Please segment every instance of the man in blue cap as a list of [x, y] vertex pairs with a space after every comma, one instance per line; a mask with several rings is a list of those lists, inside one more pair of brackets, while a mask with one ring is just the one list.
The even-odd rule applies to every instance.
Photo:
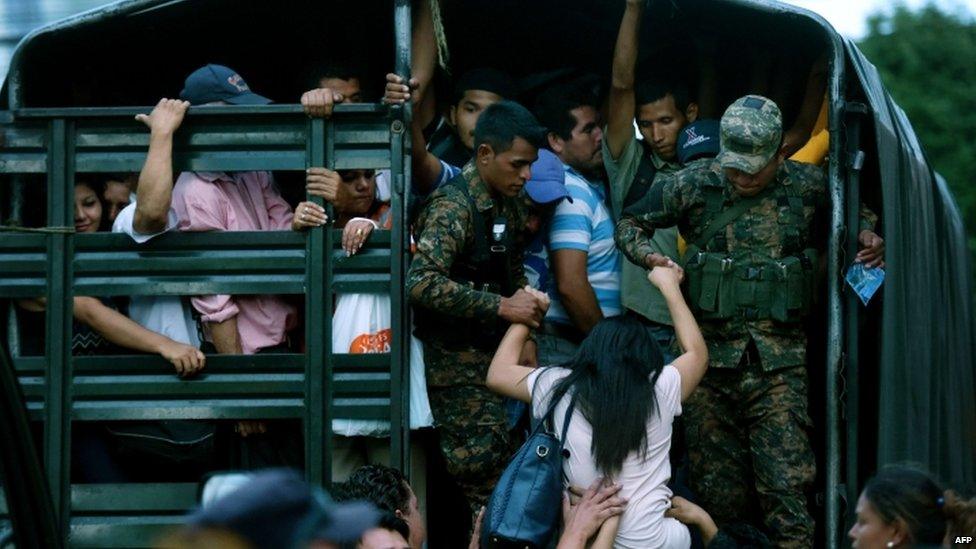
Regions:
[[[291, 206], [282, 198], [270, 171], [248, 171], [244, 172], [183, 172], [178, 178], [173, 189], [172, 206], [176, 213], [179, 230], [193, 232], [291, 230], [294, 216]], [[190, 297], [191, 304], [199, 312], [206, 346], [221, 354], [255, 354], [265, 352], [286, 352], [289, 348], [288, 334], [298, 323], [297, 309], [290, 303], [275, 295], [208, 295]], [[271, 100], [254, 92], [237, 72], [223, 65], [207, 64], [187, 76], [180, 98], [194, 105], [267, 105]], [[244, 439], [244, 461], [251, 467], [300, 464], [301, 438], [299, 429], [289, 423], [279, 423], [275, 429], [268, 429], [268, 421], [239, 421], [234, 429]]]
[[603, 133], [601, 129], [595, 94], [577, 83], [550, 90], [541, 97], [536, 108], [541, 123], [547, 127], [547, 143], [559, 159], [565, 174], [565, 185], [572, 199], [559, 203], [549, 227], [548, 248], [555, 284], [548, 290], [552, 303], [538, 338], [540, 364], [547, 365], [565, 363], [575, 355], [578, 345], [594, 325], [603, 318], [621, 314], [621, 256], [613, 241], [614, 224], [609, 207], [602, 152]]

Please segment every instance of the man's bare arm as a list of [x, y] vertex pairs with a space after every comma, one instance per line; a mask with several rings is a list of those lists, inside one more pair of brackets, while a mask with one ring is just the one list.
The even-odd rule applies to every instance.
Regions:
[[223, 354], [243, 354], [238, 331], [237, 318], [238, 317], [234, 316], [221, 322], [209, 324], [210, 332], [214, 345], [218, 353]]
[[619, 158], [634, 135], [633, 122], [636, 107], [634, 94], [635, 82], [635, 72], [639, 43], [640, 24], [643, 14], [644, 0], [627, 0], [626, 7], [622, 18], [614, 52], [609, 102], [608, 130], [605, 136], [609, 150], [613, 158]]
[[173, 185], [172, 153], [173, 135], [179, 127], [190, 104], [184, 101], [162, 98], [149, 115], [140, 114], [135, 118], [150, 127], [150, 142], [147, 157], [139, 176], [136, 208], [133, 219], [133, 229], [140, 234], [153, 234], [165, 231], [171, 202]]
[[587, 263], [588, 255], [585, 251], [570, 249], [553, 250], [550, 255], [556, 281], [556, 288], [563, 306], [574, 325], [582, 334], [587, 334], [603, 317], [595, 292], [588, 280], [587, 271]]

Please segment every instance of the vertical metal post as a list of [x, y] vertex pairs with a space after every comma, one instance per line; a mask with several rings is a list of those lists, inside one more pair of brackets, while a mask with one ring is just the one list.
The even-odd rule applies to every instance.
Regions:
[[845, 196], [843, 190], [843, 149], [842, 126], [845, 105], [844, 90], [845, 67], [844, 48], [837, 34], [830, 37], [831, 56], [828, 90], [829, 106], [829, 134], [830, 142], [828, 174], [831, 208], [830, 235], [828, 243], [828, 255], [827, 272], [828, 287], [826, 375], [826, 418], [827, 424], [825, 492], [825, 539], [827, 547], [837, 547], [840, 542], [839, 512], [840, 464], [839, 401], [839, 367], [842, 356], [843, 330], [843, 320], [840, 294], [841, 274], [841, 239], [845, 233]]
[[[410, 417], [409, 413], [410, 367], [410, 319], [406, 288], [406, 277], [409, 264], [410, 240], [408, 220], [410, 190], [408, 133], [407, 129], [411, 119], [411, 105], [391, 109], [391, 168], [394, 216], [391, 244], [391, 314], [393, 338], [391, 349], [391, 465], [409, 476], [410, 470]], [[409, 80], [411, 64], [411, 11], [410, 0], [396, 0], [394, 7], [395, 45], [395, 72]]]
[[[46, 393], [44, 415], [44, 462], [52, 495], [54, 509], [65, 536], [69, 530], [70, 515], [71, 387], [72, 380], [71, 363], [72, 319], [72, 271], [73, 239], [70, 234], [56, 233], [47, 235], [47, 261], [46, 322]], [[49, 124], [48, 159], [48, 197], [47, 226], [63, 227], [72, 225], [74, 161], [73, 124], [62, 119], [55, 119]]]
[[[331, 467], [328, 450], [331, 445], [329, 404], [331, 400], [327, 394], [331, 385], [331, 323], [332, 313], [329, 270], [331, 255], [330, 224], [322, 228], [313, 228], [308, 231], [306, 242], [306, 302], [305, 421], [305, 460], [306, 474], [309, 481], [316, 484], [322, 484], [330, 479]], [[310, 118], [307, 125], [307, 167], [322, 167], [326, 165], [326, 121], [322, 118]], [[312, 197], [313, 201], [321, 205], [325, 202], [319, 197]]]
[[[845, 317], [846, 397], [845, 401], [846, 445], [845, 484], [847, 505], [845, 511], [845, 524], [851, 524], [854, 519], [855, 504], [859, 493], [858, 462], [859, 442], [859, 330], [860, 304], [855, 293], [848, 289], [845, 293]], [[861, 103], [847, 103], [845, 118], [846, 134], [844, 165], [847, 171], [846, 200], [848, 205], [846, 222], [847, 226], [845, 253], [848, 260], [856, 256], [858, 249], [860, 189], [860, 173], [864, 160], [864, 153], [860, 148], [861, 123], [868, 107]]]

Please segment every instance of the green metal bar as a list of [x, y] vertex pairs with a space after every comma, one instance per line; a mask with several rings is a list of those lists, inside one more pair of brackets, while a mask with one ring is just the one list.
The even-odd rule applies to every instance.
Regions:
[[[306, 241], [307, 270], [306, 275], [306, 308], [305, 418], [305, 436], [306, 476], [311, 483], [322, 484], [330, 477], [330, 467], [324, 454], [323, 436], [326, 431], [326, 417], [327, 399], [325, 393], [330, 377], [325, 368], [331, 342], [331, 334], [324, 321], [326, 317], [331, 318], [331, 300], [327, 288], [325, 277], [327, 266], [328, 249], [326, 242], [329, 229], [309, 229]], [[325, 140], [326, 124], [323, 118], [308, 119], [307, 167], [325, 167]], [[313, 201], [320, 205], [324, 203], [323, 198], [313, 197]]]
[[[391, 439], [391, 466], [410, 476], [410, 425], [409, 396], [410, 340], [410, 321], [405, 282], [406, 272], [409, 263], [410, 239], [408, 219], [408, 203], [409, 193], [407, 156], [409, 149], [407, 141], [409, 132], [405, 131], [411, 120], [411, 107], [408, 102], [407, 106], [391, 108], [390, 142], [393, 213], [394, 220], [392, 233], [390, 274], [392, 280], [400, 283], [391, 285], [391, 314], [393, 339], [391, 343], [391, 391], [390, 395]], [[395, 60], [395, 71], [409, 80], [411, 67], [411, 2], [407, 0], [396, 0], [394, 4]]]
[[[323, 419], [322, 429], [316, 432], [321, 434], [321, 455], [323, 470], [321, 481], [330, 485], [332, 481], [333, 447], [334, 436], [331, 423], [335, 417], [335, 390], [333, 382], [335, 364], [334, 349], [332, 345], [333, 312], [332, 305], [335, 292], [332, 253], [337, 244], [335, 236], [341, 236], [341, 232], [332, 230], [319, 230], [323, 238], [319, 243], [318, 251], [322, 255], [321, 272], [322, 293], [321, 313], [318, 318], [321, 323], [323, 334], [321, 342], [322, 350], [321, 374], [324, 378], [325, 382], [321, 392], [321, 399]], [[317, 147], [315, 154], [321, 154], [322, 165], [334, 170], [337, 169], [337, 153], [336, 149], [337, 129], [336, 119], [332, 117], [325, 121], [325, 132], [324, 147]], [[335, 221], [335, 213], [332, 205], [327, 205], [326, 210], [331, 223]]]
[[827, 33], [831, 51], [828, 93], [830, 104], [828, 120], [830, 144], [828, 169], [829, 189], [831, 204], [831, 229], [828, 245], [827, 278], [828, 286], [826, 360], [826, 416], [827, 426], [825, 492], [825, 540], [828, 547], [838, 547], [842, 542], [842, 533], [839, 526], [840, 516], [839, 499], [841, 488], [840, 453], [840, 404], [839, 389], [844, 327], [844, 321], [841, 298], [841, 240], [845, 233], [845, 209], [851, 205], [845, 203], [843, 166], [841, 161], [844, 143], [842, 132], [845, 103], [845, 57], [843, 45], [837, 33]]
[[[70, 523], [70, 446], [71, 373], [72, 309], [71, 269], [72, 239], [68, 234], [47, 234], [48, 271], [47, 275], [46, 354], [47, 365], [44, 434], [44, 460], [55, 511], [65, 533]], [[50, 137], [48, 163], [48, 224], [52, 226], [73, 226], [73, 167], [72, 124], [60, 119], [50, 121]]]
[[[860, 316], [861, 306], [855, 293], [848, 288], [844, 291], [845, 311], [846, 387], [845, 416], [846, 432], [846, 459], [845, 476], [846, 492], [845, 523], [850, 526], [855, 519], [855, 504], [859, 496], [859, 483], [858, 472], [860, 396], [859, 339]], [[847, 233], [845, 243], [845, 254], [848, 259], [856, 256], [858, 249], [858, 240], [860, 192], [860, 173], [865, 154], [860, 149], [862, 119], [868, 113], [866, 105], [859, 103], [849, 103], [846, 109], [845, 117], [846, 135], [844, 164], [847, 175], [846, 193], [847, 209]]]

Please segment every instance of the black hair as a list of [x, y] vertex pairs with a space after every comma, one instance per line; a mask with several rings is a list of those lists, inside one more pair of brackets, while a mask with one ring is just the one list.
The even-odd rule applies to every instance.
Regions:
[[334, 490], [333, 497], [338, 501], [364, 500], [373, 503], [381, 510], [394, 513], [398, 510], [405, 514], [408, 512], [410, 501], [410, 490], [405, 478], [401, 472], [396, 469], [382, 465], [370, 464], [359, 467], [349, 479]]
[[402, 535], [405, 541], [409, 541], [410, 535], [409, 524], [404, 520], [396, 516], [394, 513], [388, 511], [381, 514], [377, 527], [383, 529], [397, 532]]
[[644, 105], [658, 101], [670, 95], [674, 98], [676, 108], [684, 115], [689, 105], [694, 102], [688, 86], [684, 81], [677, 79], [646, 78], [639, 80], [635, 88], [635, 101], [638, 108]]
[[510, 101], [501, 101], [490, 106], [483, 111], [479, 117], [474, 132], [474, 144], [476, 151], [482, 143], [490, 145], [496, 154], [504, 152], [510, 149], [514, 140], [520, 137], [540, 149], [544, 144], [545, 130], [528, 110], [520, 104]]
[[307, 80], [307, 86], [310, 88], [319, 88], [322, 79], [331, 78], [346, 80], [356, 79], [363, 80], [357, 72], [346, 66], [338, 64], [323, 63], [314, 66], [309, 70]]
[[541, 124], [550, 132], [566, 140], [572, 138], [572, 131], [577, 122], [571, 111], [579, 107], [588, 106], [597, 108], [597, 99], [593, 93], [578, 86], [571, 86], [567, 88], [554, 89], [542, 94], [537, 101], [534, 112]]
[[618, 472], [627, 456], [632, 452], [647, 453], [647, 423], [656, 409], [655, 384], [664, 366], [663, 354], [648, 326], [630, 315], [600, 319], [581, 344], [575, 356], [564, 366], [572, 372], [554, 386], [550, 402], [557, 402], [571, 390], [576, 395], [576, 405], [590, 423], [593, 435], [591, 450], [597, 468], [603, 475], [612, 475]]
[[946, 532], [947, 522], [943, 507], [945, 503], [945, 490], [928, 474], [919, 469], [903, 466], [889, 466], [884, 468], [864, 486], [863, 494], [885, 524], [891, 524], [901, 519], [908, 528], [908, 535], [912, 544], [928, 544], [941, 545]]
[[111, 228], [111, 224], [108, 218], [108, 206], [105, 200], [104, 196], [107, 180], [106, 178], [88, 174], [83, 175], [79, 174], [75, 180], [75, 186], [84, 185], [92, 189], [100, 204], [102, 209], [102, 214], [99, 223], [98, 232], [109, 231]]
[[517, 93], [517, 87], [513, 79], [507, 74], [497, 69], [483, 67], [470, 70], [462, 74], [455, 84], [452, 104], [457, 105], [463, 97], [466, 91], [473, 90], [484, 90], [498, 95], [503, 99], [514, 99]]

